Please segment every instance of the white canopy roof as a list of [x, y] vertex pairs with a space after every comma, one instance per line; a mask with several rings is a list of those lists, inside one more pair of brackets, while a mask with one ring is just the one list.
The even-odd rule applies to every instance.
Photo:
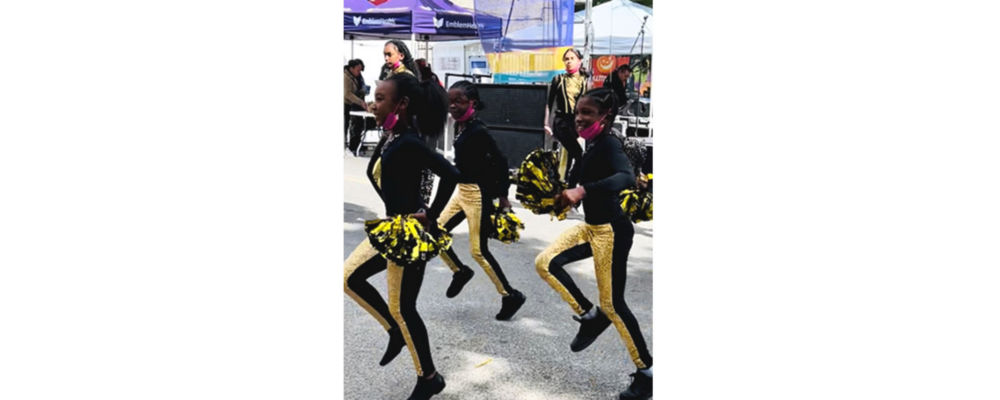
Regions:
[[[592, 20], [594, 31], [594, 39], [592, 54], [652, 54], [653, 22], [650, 18], [643, 27], [644, 17], [651, 16], [653, 9], [627, 0], [613, 0], [592, 8]], [[586, 10], [574, 13], [574, 46], [582, 50], [585, 39], [584, 22]], [[639, 39], [641, 28], [644, 28], [644, 38]]]

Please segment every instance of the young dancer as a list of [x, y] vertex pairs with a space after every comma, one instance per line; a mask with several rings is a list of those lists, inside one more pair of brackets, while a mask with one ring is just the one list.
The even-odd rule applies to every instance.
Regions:
[[[403, 41], [397, 39], [393, 39], [385, 42], [383, 53], [387, 69], [386, 78], [402, 73], [409, 74], [415, 77], [420, 81], [424, 80], [410, 51]], [[423, 170], [420, 192], [425, 202], [429, 202], [432, 193], [433, 185], [433, 173], [429, 170]], [[431, 136], [436, 137], [440, 135], [440, 132]]]
[[[634, 233], [632, 224], [618, 204], [618, 193], [635, 183], [635, 176], [629, 161], [622, 149], [622, 142], [609, 132], [618, 108], [614, 92], [606, 88], [591, 90], [583, 95], [576, 107], [575, 126], [586, 142], [587, 150], [575, 172], [580, 186], [565, 190], [556, 198], [557, 203], [566, 206], [582, 201], [586, 222], [566, 230], [535, 259], [537, 272], [570, 306], [577, 315], [573, 318], [582, 325], [570, 346], [574, 353], [586, 349], [611, 323], [615, 325], [637, 369], [630, 386], [620, 394], [619, 399], [648, 399], [652, 393], [652, 358], [646, 347], [639, 325], [625, 301], [624, 295], [627, 273], [627, 263]], [[601, 306], [594, 306], [582, 293], [564, 269], [565, 264], [593, 257]]]
[[[477, 112], [485, 107], [474, 84], [467, 81], [459, 81], [452, 85], [448, 93], [450, 102], [449, 111], [455, 120], [455, 164], [460, 174], [456, 193], [442, 212], [439, 221], [449, 232], [464, 220], [468, 220], [471, 257], [485, 270], [501, 296], [502, 308], [495, 318], [499, 320], [509, 320], [525, 302], [525, 295], [511, 287], [498, 263], [488, 249], [489, 232], [492, 227], [490, 216], [494, 210], [492, 200], [498, 197], [501, 209], [509, 209], [508, 191], [510, 184], [508, 179], [507, 160], [487, 130], [486, 125], [475, 116]], [[451, 248], [441, 255], [445, 263], [454, 271], [453, 279], [446, 292], [447, 298], [455, 297], [474, 274], [473, 270], [463, 264]]]
[[[373, 158], [368, 175], [384, 203], [387, 216], [411, 215], [426, 225], [426, 229], [433, 231], [437, 229], [436, 221], [454, 189], [458, 178], [458, 171], [446, 160], [424, 144], [424, 137], [441, 133], [445, 121], [447, 102], [443, 88], [432, 84], [421, 84], [412, 74], [397, 74], [381, 82], [376, 88], [374, 113], [377, 122], [385, 128], [387, 135], [376, 151], [378, 159]], [[403, 266], [381, 258], [366, 239], [349, 257], [345, 264], [345, 291], [384, 326], [390, 334], [389, 346], [380, 364], [385, 365], [397, 354], [403, 343], [409, 348], [418, 378], [409, 400], [425, 400], [442, 391], [445, 386], [444, 377], [434, 368], [426, 328], [416, 309], [416, 303], [427, 262], [417, 262]], [[419, 195], [422, 169], [429, 169], [441, 178], [433, 203], [429, 208]], [[387, 270], [388, 305], [365, 279], [383, 270]]]
[[419, 79], [417, 67], [415, 61], [406, 45], [403, 41], [397, 39], [393, 39], [386, 42], [384, 46], [383, 52], [385, 64], [388, 68], [387, 75], [381, 79], [387, 79], [392, 76], [401, 73], [408, 73]]

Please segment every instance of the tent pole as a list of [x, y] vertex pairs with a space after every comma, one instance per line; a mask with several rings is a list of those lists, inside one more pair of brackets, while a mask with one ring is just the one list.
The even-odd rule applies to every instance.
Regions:
[[592, 47], [593, 36], [592, 21], [592, 0], [586, 0], [585, 23], [585, 42], [583, 54], [583, 60], [585, 66], [590, 67], [590, 62]]
[[[417, 38], [415, 33], [411, 32], [411, 42], [410, 40], [413, 49], [416, 50], [419, 48], [418, 45]], [[412, 71], [415, 73], [416, 73], [416, 71]], [[416, 52], [413, 53], [416, 54]]]
[[644, 43], [644, 27], [648, 18], [648, 15], [644, 17], [644, 21], [640, 32], [641, 41], [640, 42], [640, 54], [645, 54]]
[[[634, 48], [635, 44], [640, 43], [640, 54], [644, 54], [644, 28], [647, 22], [649, 15], [643, 17], [643, 23], [640, 28], [640, 34], [633, 43], [632, 47], [630, 49], [629, 53], [634, 55]], [[639, 41], [641, 37], [641, 42]]]

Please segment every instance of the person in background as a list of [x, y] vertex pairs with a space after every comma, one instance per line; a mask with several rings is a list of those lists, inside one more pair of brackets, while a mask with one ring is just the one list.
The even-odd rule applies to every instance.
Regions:
[[382, 79], [387, 79], [397, 74], [404, 73], [408, 73], [421, 80], [416, 63], [411, 53], [406, 45], [403, 41], [397, 39], [393, 39], [385, 42], [383, 53], [387, 71], [386, 76]]
[[432, 81], [443, 87], [444, 86], [439, 77], [435, 74], [433, 72], [429, 63], [424, 58], [420, 58], [415, 61], [417, 67], [420, 73], [421, 81]]
[[357, 150], [360, 143], [360, 134], [364, 127], [355, 126], [349, 133], [350, 111], [365, 111], [367, 106], [363, 98], [363, 89], [359, 84], [359, 78], [364, 69], [364, 65], [362, 61], [358, 59], [352, 59], [344, 68], [344, 118], [346, 142], [348, 143], [348, 148], [353, 154], [357, 155]]
[[613, 91], [620, 107], [625, 107], [628, 101], [626, 86], [625, 86], [631, 74], [631, 68], [626, 64], [622, 64], [615, 69], [609, 77], [607, 87]]
[[[358, 93], [358, 97], [364, 99], [369, 93], [371, 88], [365, 82], [363, 74], [358, 74], [357, 79], [359, 89]], [[359, 58], [357, 61], [362, 63], [362, 73], [364, 70], [364, 64]]]
[[378, 80], [380, 81], [386, 79], [389, 75], [389, 74], [392, 69], [389, 65], [385, 64], [384, 63], [381, 67], [379, 76]]
[[560, 171], [564, 177], [569, 176], [574, 164], [578, 163], [584, 151], [576, 139], [579, 137], [574, 126], [574, 114], [577, 101], [586, 90], [588, 74], [582, 66], [582, 55], [578, 50], [571, 48], [565, 51], [563, 57], [566, 72], [553, 78], [549, 86], [546, 105], [544, 130], [548, 134], [555, 137], [562, 146], [566, 153], [560, 162]]

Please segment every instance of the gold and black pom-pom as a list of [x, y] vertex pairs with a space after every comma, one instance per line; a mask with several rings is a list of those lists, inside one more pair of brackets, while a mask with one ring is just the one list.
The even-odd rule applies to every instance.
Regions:
[[632, 166], [634, 170], [638, 170], [642, 168], [647, 158], [647, 150], [645, 144], [635, 137], [629, 137], [624, 139], [623, 144], [623, 150]]
[[556, 153], [540, 149], [536, 149], [529, 154], [521, 164], [517, 171], [517, 176], [515, 182], [517, 187], [515, 198], [526, 208], [535, 214], [551, 214], [561, 221], [565, 218], [568, 208], [556, 210], [555, 196], [566, 189], [566, 184], [560, 180], [558, 170], [558, 159]]
[[619, 198], [621, 206], [626, 215], [634, 222], [648, 221], [652, 220], [653, 214], [653, 206], [652, 191], [640, 190], [626, 189], [620, 193]]
[[511, 211], [496, 210], [490, 217], [493, 228], [489, 233], [489, 237], [508, 244], [518, 241], [520, 236], [519, 231], [524, 229], [524, 223]]
[[426, 231], [418, 220], [410, 216], [397, 215], [397, 216], [385, 219], [369, 220], [365, 222], [365, 229], [370, 243], [384, 258], [399, 265], [408, 265], [418, 261], [428, 261], [451, 246], [452, 240], [451, 236], [440, 225], [436, 236]]

